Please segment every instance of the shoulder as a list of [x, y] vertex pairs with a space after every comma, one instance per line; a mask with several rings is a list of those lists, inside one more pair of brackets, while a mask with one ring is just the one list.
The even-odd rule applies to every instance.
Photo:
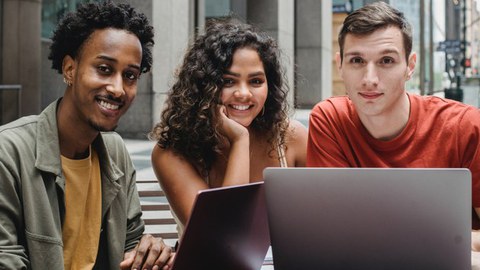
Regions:
[[105, 153], [101, 152], [99, 153], [107, 155], [111, 158], [117, 163], [123, 163], [120, 161], [129, 161], [130, 157], [125, 144], [122, 138], [118, 133], [114, 132], [100, 132], [100, 140], [95, 140], [97, 141], [93, 143], [98, 147], [106, 149]]
[[346, 96], [339, 96], [337, 97], [332, 97], [320, 102], [312, 109], [309, 121], [309, 131], [328, 130], [355, 129], [359, 127], [359, 121], [357, 113], [351, 100]]
[[344, 109], [349, 107], [351, 103], [349, 97], [345, 95], [341, 96], [334, 96], [326, 99], [319, 102], [315, 105], [315, 108], [331, 108]]
[[471, 124], [480, 123], [480, 111], [476, 108], [470, 105], [465, 104], [457, 101], [435, 96], [422, 96], [409, 94], [410, 99], [413, 106], [416, 106], [419, 110], [420, 116], [423, 118], [428, 116], [433, 118], [437, 121], [441, 120], [450, 122], [454, 122], [457, 124], [462, 121], [472, 121]]
[[20, 118], [16, 120], [1, 126], [0, 127], [0, 136], [4, 136], [6, 137], [11, 134], [28, 132], [29, 131], [36, 128], [36, 125], [38, 121], [38, 115], [31, 115], [33, 116], [28, 116]]
[[306, 160], [306, 154], [308, 134], [306, 127], [298, 121], [293, 119], [289, 121], [289, 125], [287, 131], [285, 142], [287, 151], [287, 157], [292, 153], [294, 157], [294, 162], [295, 166], [305, 166]]
[[290, 119], [288, 125], [288, 127], [286, 135], [289, 139], [296, 140], [301, 139], [302, 136], [307, 134], [307, 129], [302, 123], [297, 120], [293, 119]]
[[153, 148], [151, 155], [152, 164], [153, 166], [158, 168], [166, 166], [169, 166], [169, 164], [176, 164], [183, 163], [181, 164], [188, 163], [189, 165], [189, 162], [179, 154], [175, 153], [172, 148], [165, 148], [161, 147], [157, 142]]
[[334, 97], [331, 97], [316, 104], [312, 110], [311, 117], [317, 118], [318, 117], [336, 117], [347, 116], [351, 113], [353, 109], [353, 105], [348, 97], [349, 96], [338, 96]]
[[0, 126], [0, 148], [6, 151], [6, 148], [17, 147], [26, 147], [30, 144], [34, 144], [36, 135], [37, 125], [38, 116], [33, 116], [23, 117], [19, 119], [4, 125]]
[[118, 133], [114, 132], [101, 132], [101, 136], [104, 143], [107, 148], [107, 149], [117, 151], [125, 151], [126, 147], [124, 142], [122, 138]]
[[191, 180], [195, 178], [200, 177], [201, 179], [201, 174], [197, 168], [180, 154], [176, 153], [175, 151], [170, 148], [162, 148], [160, 145], [156, 144], [154, 145], [151, 155], [151, 161], [153, 169], [157, 177], [161, 184], [164, 184], [172, 181], [177, 182], [179, 177], [186, 178], [182, 180]]

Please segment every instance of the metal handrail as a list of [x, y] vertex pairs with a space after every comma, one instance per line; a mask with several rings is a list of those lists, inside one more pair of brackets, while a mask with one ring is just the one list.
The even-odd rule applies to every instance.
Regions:
[[22, 88], [22, 86], [18, 84], [0, 84], [0, 90], [6, 90], [4, 89], [13, 90], [21, 90]]

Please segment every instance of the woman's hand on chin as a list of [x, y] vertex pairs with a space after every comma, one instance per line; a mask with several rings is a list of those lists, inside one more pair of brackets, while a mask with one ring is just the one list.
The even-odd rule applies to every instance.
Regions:
[[232, 144], [244, 138], [249, 138], [249, 134], [248, 129], [235, 121], [231, 119], [227, 116], [227, 111], [225, 106], [223, 105], [218, 105], [218, 111], [221, 120], [219, 132], [227, 138], [231, 144]]

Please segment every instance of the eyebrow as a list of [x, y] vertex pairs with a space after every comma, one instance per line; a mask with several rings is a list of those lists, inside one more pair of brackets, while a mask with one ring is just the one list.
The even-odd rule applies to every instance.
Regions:
[[[381, 51], [380, 52], [381, 55], [392, 54], [400, 55], [401, 54], [397, 51], [399, 50], [391, 49], [383, 49], [385, 50]], [[363, 56], [364, 54], [360, 52], [356, 51], [352, 51], [354, 52], [349, 52], [344, 54], [345, 57], [350, 56]]]
[[[110, 62], [119, 63], [117, 62], [119, 61], [114, 58], [107, 56], [103, 55], [100, 55], [95, 58], [105, 60]], [[129, 64], [128, 66], [135, 69], [140, 70], [140, 66], [139, 65]]]
[[[248, 77], [263, 76], [265, 76], [265, 73], [262, 71], [257, 71], [259, 72], [255, 72], [248, 75]], [[240, 77], [240, 74], [239, 73], [235, 73], [227, 70], [228, 71], [225, 71], [224, 75], [230, 75], [236, 77]]]

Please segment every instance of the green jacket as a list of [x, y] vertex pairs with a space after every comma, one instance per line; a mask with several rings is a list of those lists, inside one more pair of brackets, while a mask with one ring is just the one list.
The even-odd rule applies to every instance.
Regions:
[[[62, 172], [56, 116], [56, 110], [59, 100], [48, 106], [40, 115], [24, 117], [8, 124], [0, 127], [0, 269], [64, 269], [63, 255], [62, 226], [65, 214], [65, 180]], [[122, 139], [119, 135], [113, 132], [100, 133], [92, 144], [99, 156], [101, 170], [102, 192], [102, 225], [99, 252], [95, 269], [118, 269], [125, 251], [132, 249], [138, 242], [144, 232], [144, 223], [141, 217], [141, 211], [136, 184], [136, 173]]]

